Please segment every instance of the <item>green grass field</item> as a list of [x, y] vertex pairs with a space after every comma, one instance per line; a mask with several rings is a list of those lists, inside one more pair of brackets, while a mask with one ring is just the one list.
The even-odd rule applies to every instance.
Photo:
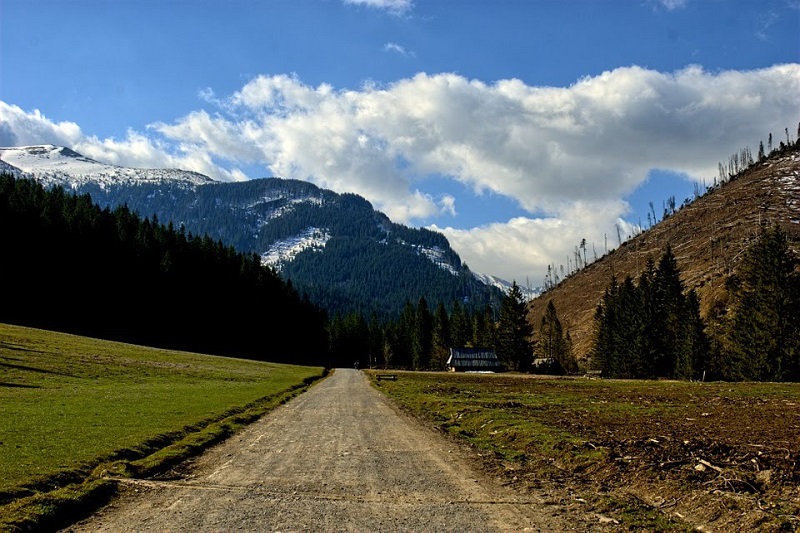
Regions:
[[133, 456], [148, 442], [167, 442], [191, 425], [198, 429], [205, 423], [217, 420], [253, 402], [269, 397], [277, 397], [324, 373], [322, 368], [292, 366], [155, 349], [0, 324], [0, 493], [13, 494], [16, 488], [55, 476], [60, 472], [90, 467], [115, 457]]

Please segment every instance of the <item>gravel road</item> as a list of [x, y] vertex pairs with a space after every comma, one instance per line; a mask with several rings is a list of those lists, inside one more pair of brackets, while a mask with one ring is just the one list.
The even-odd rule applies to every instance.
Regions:
[[562, 511], [543, 504], [534, 496], [516, 496], [471, 467], [467, 451], [397, 411], [380, 393], [373, 389], [360, 371], [339, 368], [333, 375], [228, 440], [186, 464], [169, 480], [125, 480], [121, 496], [90, 518], [71, 527], [68, 531], [128, 531], [133, 530], [208, 531], [231, 530], [262, 531], [395, 531], [399, 530], [454, 531], [551, 531], [572, 529]]

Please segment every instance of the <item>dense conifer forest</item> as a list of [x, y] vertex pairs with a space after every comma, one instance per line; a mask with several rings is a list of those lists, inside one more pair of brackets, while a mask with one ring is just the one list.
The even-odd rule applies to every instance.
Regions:
[[[356, 310], [366, 316], [376, 313], [382, 321], [398, 318], [406, 299], [416, 300], [424, 295], [433, 305], [460, 300], [471, 310], [481, 309], [487, 304], [498, 306], [502, 295], [497, 288], [485, 285], [473, 276], [442, 234], [422, 228], [411, 228], [393, 222], [385, 215], [375, 210], [367, 200], [355, 194], [338, 194], [301, 181], [267, 178], [234, 183], [211, 183], [195, 186], [178, 181], [170, 182], [103, 185], [89, 182], [79, 186], [78, 193], [87, 193], [104, 208], [127, 205], [134, 211], [182, 226], [198, 235], [207, 234], [244, 253], [264, 253], [274, 244], [297, 236], [310, 228], [317, 228], [330, 236], [323, 248], [311, 248], [298, 253], [293, 260], [281, 263], [279, 275], [316, 304], [332, 313], [345, 314]], [[423, 253], [435, 249], [439, 255], [437, 264]]]
[[0, 245], [3, 251], [0, 273], [4, 288], [0, 305], [0, 321], [140, 344], [275, 361], [324, 365], [327, 356], [326, 313], [300, 296], [271, 270], [261, 266], [259, 256], [243, 254], [207, 236], [201, 237], [138, 215], [123, 207], [101, 209], [89, 195], [76, 196], [56, 187], [48, 190], [33, 181], [0, 175]]
[[[416, 370], [445, 370], [450, 347], [468, 347], [494, 350], [506, 370], [528, 371], [532, 369], [532, 328], [526, 320], [526, 305], [519, 287], [514, 283], [510, 292], [503, 297], [499, 310], [487, 304], [481, 309], [471, 309], [454, 300], [449, 307], [440, 302], [432, 308], [423, 296], [414, 304], [407, 300], [398, 319], [380, 321], [375, 314], [369, 321], [359, 312], [335, 315], [329, 325], [332, 363], [337, 366], [359, 365], [386, 368], [408, 368]], [[561, 366], [551, 365], [544, 370], [549, 373], [565, 373]]]

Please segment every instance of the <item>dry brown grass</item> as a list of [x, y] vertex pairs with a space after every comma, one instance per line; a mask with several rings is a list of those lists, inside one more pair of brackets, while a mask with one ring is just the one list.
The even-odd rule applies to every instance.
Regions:
[[712, 191], [567, 279], [554, 289], [533, 300], [529, 307], [529, 318], [535, 326], [539, 323], [548, 302], [552, 299], [561, 320], [572, 336], [578, 360], [586, 361], [590, 351], [594, 326], [592, 318], [613, 273], [620, 281], [628, 274], [637, 279], [650, 257], [657, 262], [668, 244], [673, 248], [686, 288], [694, 288], [700, 297], [701, 315], [705, 316], [714, 300], [722, 294], [725, 279], [736, 267], [744, 251], [758, 235], [760, 224], [778, 224], [790, 237], [790, 247], [800, 253], [800, 147], [788, 153], [773, 156], [763, 163], [755, 166], [735, 179]]

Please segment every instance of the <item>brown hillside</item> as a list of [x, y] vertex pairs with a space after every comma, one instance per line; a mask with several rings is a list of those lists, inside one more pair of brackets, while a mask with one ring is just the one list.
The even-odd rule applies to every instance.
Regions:
[[760, 223], [777, 223], [789, 235], [790, 243], [795, 252], [800, 251], [800, 146], [795, 145], [792, 149], [772, 156], [741, 174], [735, 179], [708, 193], [567, 279], [529, 304], [529, 319], [537, 329], [548, 301], [553, 301], [560, 319], [573, 338], [576, 356], [583, 361], [588, 359], [594, 328], [593, 317], [597, 306], [614, 273], [620, 281], [628, 274], [637, 279], [650, 256], [657, 262], [668, 243], [672, 245], [686, 288], [695, 288], [701, 300], [701, 313], [705, 316], [715, 294], [722, 290], [725, 279], [736, 267], [743, 252], [758, 234]]

